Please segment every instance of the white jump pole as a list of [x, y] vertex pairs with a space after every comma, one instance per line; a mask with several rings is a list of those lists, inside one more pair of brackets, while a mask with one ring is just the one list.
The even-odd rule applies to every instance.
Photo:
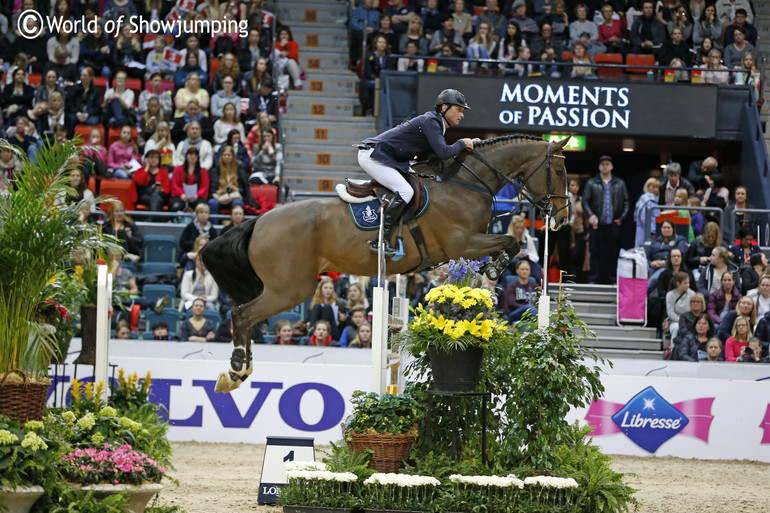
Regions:
[[543, 267], [545, 271], [542, 280], [542, 293], [539, 299], [538, 306], [538, 328], [544, 328], [549, 326], [550, 320], [550, 298], [547, 293], [548, 287], [549, 253], [549, 242], [550, 220], [550, 216], [546, 215], [545, 220], [545, 238], [544, 259], [544, 263]]
[[384, 221], [381, 213], [378, 241], [377, 263], [378, 267], [378, 280], [377, 285], [373, 290], [372, 313], [372, 358], [371, 391], [380, 394], [386, 393], [388, 331], [388, 290], [384, 281], [386, 276], [385, 271], [384, 243], [383, 239]]
[[[103, 382], [108, 385], [109, 346], [110, 338], [110, 327], [109, 310], [111, 306], [112, 290], [112, 275], [110, 274], [106, 265], [99, 265], [97, 277], [96, 344], [95, 352], [94, 385]], [[102, 401], [107, 401], [107, 391], [110, 386], [105, 386], [102, 392]]]

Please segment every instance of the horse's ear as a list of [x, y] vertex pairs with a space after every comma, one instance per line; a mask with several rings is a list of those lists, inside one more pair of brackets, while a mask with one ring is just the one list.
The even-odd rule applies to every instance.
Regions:
[[562, 149], [566, 146], [569, 141], [571, 137], [571, 136], [568, 135], [568, 136], [562, 139], [556, 143], [556, 146], [559, 148], [557, 149]]

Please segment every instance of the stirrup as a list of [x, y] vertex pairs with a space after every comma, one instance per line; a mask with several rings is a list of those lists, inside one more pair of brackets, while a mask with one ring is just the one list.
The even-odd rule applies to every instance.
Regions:
[[[392, 246], [389, 241], [385, 241], [384, 254], [390, 257], [391, 261], [397, 261], [403, 258], [405, 254], [403, 247], [403, 242], [399, 237], [398, 242], [398, 247], [397, 249]], [[379, 251], [379, 246], [378, 241], [370, 241], [370, 250], [376, 253]]]

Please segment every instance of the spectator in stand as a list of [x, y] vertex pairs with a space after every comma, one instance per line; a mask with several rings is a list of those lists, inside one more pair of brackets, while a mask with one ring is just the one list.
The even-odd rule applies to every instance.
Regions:
[[102, 132], [97, 128], [92, 128], [86, 143], [88, 145], [81, 150], [81, 154], [82, 160], [80, 169], [83, 171], [87, 180], [92, 176], [96, 175], [101, 176], [106, 176], [106, 165], [107, 151], [104, 145]]
[[[770, 275], [768, 275], [767, 262], [766, 258], [760, 263], [766, 267], [759, 275], [758, 286], [755, 299], [757, 320], [763, 318], [770, 310]], [[758, 266], [753, 268], [758, 273]]]
[[672, 339], [676, 339], [678, 333], [680, 316], [689, 311], [690, 303], [690, 299], [696, 294], [690, 287], [690, 278], [687, 273], [681, 271], [674, 274], [672, 280], [673, 287], [667, 293], [665, 297], [666, 308], [666, 312], [668, 319], [668, 328]]
[[[495, 34], [491, 33], [490, 27], [488, 23], [482, 21], [478, 26], [477, 32], [470, 40], [466, 48], [466, 57], [469, 59], [481, 59], [488, 60], [496, 43], [498, 38]], [[480, 65], [477, 62], [477, 66], [487, 68], [488, 64], [485, 63]]]
[[531, 275], [539, 278], [542, 274], [542, 268], [539, 263], [539, 255], [532, 236], [527, 232], [525, 219], [519, 214], [512, 216], [508, 226], [507, 235], [513, 236], [519, 242], [520, 252], [512, 258], [509, 268], [515, 270], [515, 264], [520, 260], [527, 260], [530, 264]]
[[[565, 47], [565, 43], [564, 39], [554, 33], [551, 23], [545, 22], [541, 25], [540, 32], [540, 36], [533, 38], [531, 45], [532, 52], [539, 55], [548, 48], [552, 48], [560, 59]], [[508, 24], [509, 31], [512, 24], [518, 33], [518, 27], [514, 21]], [[516, 46], [521, 46], [520, 36], [519, 41]]]
[[643, 0], [642, 5], [642, 15], [637, 18], [632, 25], [629, 34], [631, 45], [630, 53], [639, 54], [651, 54], [656, 52], [661, 46], [666, 38], [666, 26], [657, 20], [654, 14], [654, 5], [652, 0]]
[[[234, 86], [236, 82], [233, 77], [227, 76], [222, 79], [222, 87], [211, 98], [211, 117], [214, 119], [219, 118], [223, 115], [223, 110], [226, 104], [232, 104], [236, 109], [236, 116], [237, 118], [241, 107], [241, 97], [233, 91]], [[237, 123], [241, 123], [239, 119]]]
[[378, 35], [373, 38], [372, 49], [364, 59], [364, 66], [359, 87], [359, 100], [363, 110], [367, 116], [373, 115], [374, 101], [374, 91], [376, 80], [380, 77], [380, 72], [386, 68], [389, 52], [386, 38], [382, 35]]
[[[214, 151], [217, 153], [221, 146], [227, 139], [231, 130], [237, 130], [245, 140], [244, 128], [237, 113], [236, 106], [238, 104], [227, 102], [223, 108], [222, 116], [214, 123], [214, 143], [215, 141]], [[232, 80], [228, 77], [226, 81]]]
[[174, 80], [177, 69], [176, 65], [171, 61], [164, 59], [165, 48], [168, 42], [163, 34], [155, 37], [153, 49], [147, 55], [145, 62], [145, 80], [149, 80], [154, 74], [158, 74], [164, 80]]
[[583, 210], [582, 202], [582, 198], [579, 194], [580, 190], [580, 181], [575, 178], [570, 178], [568, 184], [568, 191], [570, 206], [570, 210], [569, 225], [571, 230], [573, 241], [571, 247], [571, 253], [569, 273], [575, 277], [576, 282], [581, 282], [585, 281], [584, 277], [586, 260], [586, 251], [587, 247], [586, 240], [587, 218]]
[[[40, 116], [38, 120], [37, 127], [38, 133], [44, 137], [53, 133], [54, 130], [57, 125], [66, 126], [67, 119], [63, 95], [59, 91], [54, 91], [50, 96], [45, 113]], [[42, 105], [46, 105], [43, 101]]]
[[437, 56], [441, 56], [444, 48], [449, 42], [454, 46], [452, 56], [464, 56], [466, 45], [464, 40], [462, 34], [454, 29], [454, 18], [449, 15], [444, 15], [442, 23], [442, 29], [435, 32], [431, 41], [429, 50], [432, 55]]
[[378, 29], [380, 21], [380, 11], [376, 4], [376, 0], [363, 0], [363, 2], [353, 9], [351, 14], [350, 27], [349, 68], [352, 72], [356, 70], [356, 62], [361, 58], [363, 42]]
[[132, 139], [132, 127], [129, 125], [125, 125], [121, 128], [119, 139], [111, 144], [108, 151], [106, 166], [107, 166], [107, 177], [124, 178], [130, 178], [135, 170], [135, 166], [140, 159], [138, 149], [135, 142]]
[[717, 332], [717, 336], [724, 343], [732, 332], [735, 320], [741, 316], [749, 318], [751, 330], [755, 327], [759, 319], [754, 301], [751, 297], [743, 296], [738, 302], [734, 310], [727, 312], [724, 316]]
[[[712, 251], [709, 263], [702, 270], [698, 282], [698, 290], [706, 297], [720, 287], [722, 274], [731, 273], [737, 276], [738, 268], [733, 262], [731, 252], [722, 245], [714, 247]], [[740, 290], [740, 283], [738, 287]]]
[[68, 104], [66, 110], [71, 117], [69, 123], [69, 127], [73, 135], [75, 124], [79, 124], [96, 125], [100, 123], [101, 109], [101, 93], [93, 86], [94, 71], [91, 67], [86, 67], [81, 71], [80, 78], [80, 83], [68, 88], [67, 93]]
[[413, 18], [418, 17], [414, 5], [404, 5], [407, 3], [403, 0], [390, 0], [390, 4], [383, 9], [384, 13], [390, 14], [392, 19], [393, 28], [394, 32], [400, 35], [406, 32]]
[[182, 251], [178, 260], [179, 268], [183, 270], [183, 272], [193, 270], [196, 268], [197, 257], [202, 248], [206, 245], [209, 240], [207, 235], [196, 236], [194, 240], [192, 249], [186, 252]]
[[716, 47], [721, 48], [720, 40], [722, 35], [723, 24], [720, 20], [716, 18], [716, 10], [714, 5], [707, 5], [704, 9], [698, 21], [693, 28], [693, 45], [697, 46], [701, 46], [705, 38], [710, 38], [712, 43], [712, 47]]
[[410, 21], [408, 30], [400, 36], [399, 40], [398, 53], [402, 54], [406, 53], [406, 43], [413, 40], [418, 46], [418, 55], [428, 55], [429, 49], [429, 42], [424, 35], [422, 18], [418, 17], [415, 17]]
[[[643, 192], [637, 201], [634, 211], [634, 220], [636, 224], [635, 247], [641, 247], [647, 238], [644, 229], [646, 218], [646, 212], [651, 207], [655, 207], [658, 203], [658, 196], [660, 189], [660, 183], [658, 179], [654, 178], [648, 178], [643, 187]], [[656, 213], [652, 212], [650, 223], [650, 236], [654, 235], [656, 231]]]
[[730, 80], [730, 75], [729, 68], [721, 63], [721, 53], [718, 49], [714, 48], [708, 52], [708, 62], [700, 67], [703, 69], [701, 80], [702, 83], [717, 84], [728, 84]]
[[[696, 237], [702, 235], [705, 221], [702, 211], [690, 211], [690, 215], [691, 221], [690, 220], [692, 234]], [[700, 207], [704, 207], [703, 202], [696, 196], [687, 199], [687, 206]]]
[[405, 54], [409, 57], [399, 57], [396, 68], [399, 71], [419, 71], [424, 70], [425, 66], [424, 59], [419, 59], [419, 51], [417, 43], [412, 40], [406, 42]]
[[251, 168], [251, 173], [249, 177], [249, 182], [259, 184], [277, 184], [280, 182], [283, 160], [282, 144], [274, 142], [272, 130], [264, 130], [261, 135], [260, 142], [255, 148], [256, 151], [252, 159]]
[[80, 44], [78, 66], [88, 66], [99, 71], [100, 76], [110, 76], [111, 72], [112, 58], [110, 45], [102, 24], [97, 22], [95, 31], [87, 33]]
[[223, 227], [221, 235], [225, 235], [227, 232], [243, 223], [245, 215], [244, 207], [239, 205], [235, 205], [231, 207], [230, 219], [230, 223]]
[[171, 184], [167, 169], [160, 166], [160, 153], [156, 150], [149, 150], [144, 157], [144, 166], [136, 171], [132, 179], [132, 184], [130, 192], [130, 200], [136, 204], [149, 207], [151, 211], [161, 211], [168, 203], [168, 199], [171, 192]]
[[[184, 151], [185, 161], [174, 169], [172, 175], [172, 191], [169, 206], [170, 212], [196, 208], [202, 204], [206, 206], [207, 218], [209, 209], [206, 203], [209, 193], [209, 179], [207, 169], [201, 167], [199, 149], [194, 146], [188, 146]], [[195, 186], [195, 191], [190, 190]]]
[[607, 2], [601, 6], [601, 12], [603, 20], [602, 24], [598, 26], [599, 42], [604, 45], [608, 53], [621, 53], [625, 55], [628, 51], [628, 42], [624, 37], [627, 28], [625, 17], [621, 16], [616, 19], [614, 9], [611, 3]]
[[279, 345], [294, 345], [295, 343], [292, 337], [293, 330], [289, 321], [285, 319], [281, 319], [276, 321], [274, 325], [274, 330], [277, 337], [275, 343]]
[[320, 346], [324, 347], [329, 346], [337, 346], [338, 344], [336, 340], [329, 333], [331, 330], [331, 323], [322, 319], [317, 321], [312, 331], [309, 342], [311, 346]]
[[759, 108], [763, 104], [764, 99], [760, 98], [761, 84], [761, 76], [760, 72], [756, 67], [753, 53], [747, 52], [742, 57], [740, 66], [736, 67], [735, 79], [735, 85], [748, 85], [752, 86], [753, 97]]
[[701, 293], [697, 292], [690, 298], [688, 311], [680, 315], [677, 337], [673, 339], [675, 346], [679, 346], [681, 339], [688, 333], [695, 333], [695, 323], [699, 315], [703, 314], [708, 318], [706, 311], [706, 301], [704, 297]]
[[208, 202], [212, 214], [218, 214], [220, 207], [239, 206], [243, 207], [245, 201], [250, 203], [250, 191], [247, 173], [242, 164], [236, 159], [234, 149], [230, 146], [224, 146], [218, 164], [211, 169], [210, 175], [210, 183], [211, 197]]
[[739, 267], [742, 267], [750, 265], [751, 258], [753, 255], [760, 254], [761, 251], [758, 245], [754, 245], [754, 234], [749, 230], [745, 228], [741, 228], [738, 233], [739, 241], [730, 248], [733, 254], [733, 260]]
[[115, 236], [118, 240], [122, 247], [126, 252], [126, 257], [134, 262], [138, 261], [139, 257], [142, 253], [143, 239], [139, 231], [131, 218], [126, 215], [126, 209], [122, 202], [118, 200], [114, 200], [110, 205], [107, 212], [107, 219], [103, 226], [102, 230], [103, 234]]
[[725, 240], [731, 245], [735, 239], [735, 232], [734, 227], [740, 230], [744, 228], [756, 235], [761, 222], [760, 214], [755, 212], [735, 212], [739, 209], [750, 209], [755, 208], [752, 204], [748, 202], [748, 189], [744, 186], [739, 186], [735, 188], [734, 197], [734, 201], [730, 202], [724, 212], [725, 218]]
[[732, 362], [738, 361], [745, 354], [749, 339], [752, 335], [750, 322], [747, 317], [740, 316], [736, 319], [732, 330], [732, 334], [727, 340], [725, 344], [725, 361]]
[[763, 355], [763, 348], [759, 338], [753, 337], [748, 340], [748, 347], [744, 350], [744, 354], [738, 361], [750, 363], [770, 363], [770, 356]]
[[390, 14], [383, 12], [380, 17], [379, 25], [378, 29], [369, 35], [367, 39], [367, 48], [371, 48], [373, 39], [377, 35], [381, 35], [385, 36], [388, 42], [388, 49], [397, 49], [399, 41], [400, 35], [392, 30], [392, 18]]
[[649, 264], [648, 290], [652, 290], [657, 284], [658, 278], [667, 265], [670, 257], [670, 253], [673, 248], [678, 248], [683, 256], [687, 250], [687, 245], [686, 238], [680, 235], [676, 235], [674, 223], [671, 220], [667, 219], [661, 223], [660, 236], [649, 245], [644, 246]]
[[68, 57], [65, 64], [74, 64], [79, 62], [80, 50], [80, 42], [68, 31], [69, 25], [67, 24], [63, 24], [57, 34], [49, 38], [46, 44], [46, 49], [49, 61], [55, 61], [55, 50], [59, 47], [66, 49]]
[[724, 63], [728, 68], [732, 68], [740, 66], [743, 56], [748, 53], [754, 54], [756, 51], [754, 46], [745, 40], [746, 30], [742, 27], [736, 27], [733, 32], [734, 42], [731, 44], [725, 45], [724, 58]]
[[[628, 194], [625, 182], [612, 174], [613, 168], [613, 162], [611, 156], [605, 155], [599, 158], [599, 174], [586, 182], [583, 198], [583, 208], [589, 219], [589, 242], [591, 261], [591, 273], [588, 281], [609, 284], [615, 281], [616, 266], [619, 249], [620, 230], [622, 222], [630, 208]], [[610, 199], [609, 204], [604, 200]]]
[[678, 273], [684, 273], [688, 275], [689, 281], [689, 287], [695, 292], [697, 292], [697, 283], [691, 271], [684, 261], [684, 256], [682, 252], [679, 248], [672, 248], [669, 254], [669, 258], [663, 271], [660, 273], [657, 284], [657, 296], [661, 301], [665, 300], [666, 294], [672, 287], [672, 278]]
[[267, 82], [273, 83], [272, 76], [268, 70], [267, 60], [260, 56], [257, 60], [253, 69], [245, 78], [245, 93], [249, 96], [252, 94], [258, 94], [261, 90], [261, 84]]
[[[70, 186], [73, 190], [75, 194], [67, 194], [64, 199], [65, 203], [72, 204], [85, 200], [90, 201], [94, 199], [94, 194], [88, 187], [87, 181], [83, 173], [80, 169], [73, 169], [70, 174]], [[16, 160], [14, 165], [19, 165], [18, 160]], [[8, 161], [13, 162], [13, 158]]]
[[364, 284], [363, 286], [361, 282], [355, 282], [350, 284], [347, 290], [347, 307], [350, 313], [356, 308], [361, 308], [364, 312], [368, 312], [371, 308], [368, 298], [366, 297]]
[[301, 69], [299, 65], [299, 45], [293, 39], [292, 33], [288, 27], [284, 26], [279, 31], [275, 44], [275, 48], [273, 53], [274, 67], [278, 76], [279, 84], [283, 79], [287, 85], [286, 89], [288, 89], [288, 79], [287, 74], [291, 79], [295, 90], [302, 90]]
[[249, 109], [246, 116], [247, 119], [259, 118], [259, 113], [266, 112], [272, 127], [277, 128], [277, 119], [280, 102], [279, 96], [274, 89], [274, 85], [271, 81], [267, 81], [260, 84], [259, 93], [249, 95]]
[[526, 312], [531, 312], [535, 317], [538, 311], [535, 307], [538, 295], [536, 289], [538, 285], [537, 281], [530, 281], [531, 269], [529, 262], [526, 260], [519, 260], [515, 266], [516, 279], [507, 286], [503, 298], [501, 309], [503, 313], [511, 324], [520, 321]]
[[[431, 38], [433, 33], [441, 28], [441, 21], [442, 11], [438, 6], [438, 0], [427, 0], [424, 7], [420, 10], [420, 17], [422, 21], [423, 33], [427, 39]], [[463, 2], [462, 9], [464, 9], [464, 1], [460, 0]]]
[[735, 282], [735, 276], [730, 272], [724, 272], [720, 278], [720, 287], [710, 293], [707, 303], [707, 312], [716, 326], [721, 325], [724, 316], [730, 311], [735, 309], [738, 303], [738, 300], [742, 297], [739, 286]]
[[[525, 42], [529, 45], [533, 39], [539, 34], [539, 29], [537, 23], [531, 18], [527, 17], [527, 7], [524, 0], [516, 0], [513, 5], [510, 20], [516, 22], [519, 27]], [[503, 34], [499, 31], [495, 33], [502, 35]], [[505, 27], [505, 21], [502, 26]]]
[[735, 42], [734, 33], [737, 28], [743, 28], [745, 32], [745, 41], [756, 47], [758, 34], [756, 28], [751, 23], [747, 23], [747, 13], [745, 9], [736, 9], [735, 14], [734, 22], [728, 25], [729, 22], [725, 22], [723, 41], [725, 47]]
[[132, 31], [132, 27], [130, 23], [125, 23], [120, 30], [120, 34], [114, 43], [111, 50], [112, 62], [112, 70], [124, 70], [131, 78], [142, 78], [144, 75], [144, 68], [136, 66], [133, 63], [144, 64], [144, 56], [141, 43], [137, 34]]
[[174, 157], [174, 164], [181, 165], [185, 161], [188, 149], [195, 148], [199, 151], [200, 164], [203, 168], [208, 169], [213, 165], [213, 149], [211, 143], [202, 137], [202, 124], [198, 121], [192, 121], [187, 124], [186, 134], [188, 136], [176, 145], [176, 151]]
[[[724, 184], [724, 176], [720, 173], [714, 173], [709, 175], [705, 175], [705, 178], [709, 186], [704, 193], [703, 198], [704, 205], [708, 207], [715, 207], [723, 210], [727, 207], [727, 203], [729, 200], [729, 191]], [[710, 218], [714, 215], [710, 213], [708, 215]]]
[[477, 33], [482, 22], [486, 23], [490, 28], [490, 34], [498, 35], [502, 37], [504, 33], [507, 22], [505, 15], [501, 11], [497, 0], [485, 0], [485, 10], [476, 16], [474, 16], [474, 21], [473, 32]]
[[154, 134], [146, 141], [144, 149], [145, 157], [151, 150], [159, 151], [160, 161], [159, 165], [168, 169], [173, 167], [173, 158], [175, 150], [175, 146], [171, 139], [169, 125], [164, 120], [158, 123]]
[[270, 56], [270, 50], [269, 43], [263, 44], [261, 37], [261, 31], [257, 26], [252, 26], [249, 31], [248, 37], [241, 41], [241, 47], [238, 53], [238, 62], [241, 70], [253, 70], [258, 58], [266, 58]]
[[181, 323], [177, 337], [181, 341], [204, 342], [214, 341], [215, 336], [215, 327], [211, 320], [203, 317], [203, 313], [206, 309], [206, 301], [201, 298], [197, 298], [192, 301], [191, 307], [192, 311], [192, 316]]
[[140, 116], [137, 123], [138, 133], [138, 143], [142, 149], [146, 142], [155, 132], [159, 123], [166, 120], [167, 117], [161, 106], [160, 101], [157, 97], [152, 97], [148, 102], [147, 109], [142, 116]]
[[359, 326], [366, 321], [366, 313], [363, 307], [354, 307], [352, 308], [348, 306], [348, 320], [346, 326], [341, 330], [340, 345], [342, 347], [347, 347], [356, 337]]
[[17, 147], [26, 154], [30, 154], [38, 144], [39, 142], [36, 138], [29, 134], [31, 124], [27, 118], [23, 116], [16, 117], [15, 126], [10, 127], [7, 131], [8, 142]]
[[321, 322], [328, 323], [331, 335], [334, 340], [339, 340], [340, 332], [340, 323], [344, 324], [347, 319], [347, 310], [344, 302], [339, 299], [334, 289], [334, 284], [332, 279], [327, 276], [322, 276], [318, 284], [309, 308], [309, 330], [313, 331], [316, 325]]
[[673, 32], [674, 28], [680, 28], [682, 35], [682, 40], [688, 48], [692, 47], [693, 24], [686, 7], [682, 5], [679, 5], [673, 15], [673, 19], [667, 22], [667, 31], [669, 36], [673, 37]]
[[706, 358], [706, 346], [713, 334], [714, 330], [713, 323], [707, 314], [702, 313], [696, 317], [694, 325], [694, 330], [685, 334], [677, 345], [676, 350], [679, 360], [694, 362], [702, 360]]
[[708, 340], [706, 348], [707, 355], [706, 359], [701, 361], [713, 362], [724, 361], [724, 357], [722, 353], [723, 348], [722, 344], [720, 340], [716, 338], [712, 338]]
[[209, 219], [210, 213], [210, 207], [205, 203], [200, 203], [195, 208], [195, 218], [185, 227], [180, 236], [179, 244], [181, 252], [188, 252], [194, 249], [195, 240], [199, 237], [203, 237], [212, 240], [218, 236], [218, 232]]
[[661, 180], [660, 184], [659, 205], [675, 205], [676, 191], [680, 188], [685, 188], [688, 193], [688, 197], [696, 195], [692, 184], [686, 179], [681, 177], [681, 165], [676, 162], [671, 162], [665, 167], [666, 178]]
[[161, 73], [155, 71], [149, 78], [150, 88], [142, 91], [138, 97], [137, 113], [143, 116], [147, 109], [147, 105], [150, 99], [154, 97], [158, 99], [164, 113], [164, 117], [170, 117], [174, 109], [173, 104], [172, 95], [170, 90], [162, 91], [162, 84], [163, 78]]
[[43, 68], [43, 74], [47, 73], [50, 70], [54, 70], [62, 80], [64, 86], [71, 86], [77, 81], [78, 73], [78, 66], [67, 62], [69, 58], [68, 50], [62, 46], [57, 46], [54, 51], [54, 59], [47, 62]]
[[[491, 53], [491, 58], [501, 61], [498, 65], [498, 69], [505, 74], [506, 69], [511, 69], [513, 65], [509, 63], [517, 59], [517, 48], [522, 45], [522, 37], [519, 31], [518, 25], [514, 21], [509, 21], [506, 28], [506, 32], [503, 38], [497, 42]], [[542, 42], [542, 49], [548, 44], [543, 37], [538, 39]]]
[[236, 95], [240, 96], [242, 88], [243, 75], [237, 60], [233, 53], [225, 53], [221, 60], [220, 68], [213, 74], [212, 91], [219, 93], [224, 87], [224, 78], [231, 77], [233, 84], [232, 90]]
[[[582, 43], [578, 41], [573, 45], [573, 56], [571, 62], [574, 64], [592, 64], [592, 61], [590, 57], [587, 53], [586, 46]], [[579, 65], [571, 67], [571, 78], [596, 78], [596, 68], [592, 66]]]
[[[208, 73], [200, 66], [195, 53], [190, 53], [185, 58], [184, 65], [175, 73], [175, 86], [178, 90], [177, 97], [179, 92], [185, 89], [195, 89], [196, 93], [199, 89], [206, 92], [206, 98], [210, 97], [207, 90], [201, 88], [201, 84], [208, 84]], [[196, 90], [193, 83], [191, 86], [193, 77], [198, 78], [198, 87]], [[201, 100], [200, 95], [196, 98]]]
[[250, 169], [250, 157], [245, 145], [242, 141], [243, 139], [240, 131], [236, 129], [231, 129], [225, 142], [214, 155], [214, 165], [218, 164], [223, 147], [228, 145], [233, 147], [237, 160], [243, 164], [244, 169]]
[[[182, 62], [188, 63], [186, 56], [189, 54], [194, 54], [197, 58], [196, 64], [206, 73], [208, 69], [208, 60], [207, 55], [204, 50], [200, 48], [200, 40], [198, 36], [194, 34], [190, 34], [185, 41], [185, 48], [180, 51], [182, 58]], [[203, 81], [207, 82], [207, 78]]]
[[106, 123], [109, 127], [117, 127], [136, 123], [136, 116], [133, 107], [135, 96], [134, 91], [126, 87], [127, 76], [126, 72], [121, 70], [115, 74], [114, 83], [114, 87], [106, 90], [104, 97], [104, 104]]
[[588, 7], [584, 4], [578, 4], [575, 9], [577, 19], [570, 24], [570, 45], [574, 46], [575, 43], [581, 42], [592, 57], [597, 53], [602, 53], [606, 52], [606, 46], [599, 41], [599, 34], [598, 27], [595, 22], [587, 18], [588, 12]]
[[171, 132], [172, 138], [178, 145], [185, 137], [192, 123], [195, 122], [199, 123], [201, 128], [201, 134], [205, 140], [210, 141], [214, 135], [214, 130], [210, 119], [204, 116], [201, 110], [198, 100], [193, 98], [187, 103], [186, 108], [182, 116], [174, 119], [172, 123], [172, 130]]
[[670, 63], [675, 59], [679, 59], [683, 63], [685, 67], [692, 67], [692, 52], [689, 46], [684, 39], [682, 29], [678, 26], [671, 28], [671, 39], [666, 41], [663, 45], [660, 52], [660, 61]]
[[25, 27], [29, 34], [39, 33], [40, 35], [31, 39], [24, 37], [16, 37], [5, 55], [16, 56], [23, 54], [28, 58], [28, 66], [31, 73], [42, 73], [45, 65], [48, 61], [46, 46], [47, 43], [45, 26], [41, 28], [38, 20], [33, 15], [25, 20]]
[[357, 348], [370, 348], [372, 340], [372, 328], [371, 324], [367, 322], [363, 322], [358, 328], [356, 336], [348, 345], [348, 347]]
[[62, 89], [57, 82], [59, 77], [55, 70], [50, 70], [44, 74], [44, 79], [40, 86], [35, 90], [34, 97], [34, 103], [35, 105], [40, 102], [48, 102], [52, 92], [64, 93]]
[[278, 134], [276, 129], [272, 126], [271, 121], [267, 112], [262, 111], [257, 113], [257, 124], [250, 130], [244, 145], [249, 154], [249, 161], [252, 155], [256, 154], [260, 149], [255, 147], [259, 144], [262, 138], [261, 134], [264, 130], [268, 130], [272, 132], [274, 141], [278, 141]]
[[708, 157], [702, 160], [693, 162], [689, 168], [687, 179], [693, 186], [698, 196], [702, 196], [706, 189], [709, 185], [705, 178], [705, 175], [718, 172], [718, 161], [713, 157]]
[[[474, 28], [473, 18], [470, 13], [466, 10], [466, 4], [465, 0], [455, 0], [453, 8], [450, 14], [453, 19], [453, 27], [465, 38], [469, 38], [473, 34]], [[438, 17], [438, 26], [430, 34], [430, 40], [437, 31], [442, 29], [443, 20], [444, 18], [441, 12]], [[426, 27], [427, 31], [430, 27]]]
[[26, 83], [26, 72], [20, 68], [13, 71], [13, 82], [5, 86], [2, 93], [2, 107], [3, 117], [6, 125], [12, 125], [19, 116], [25, 115], [27, 110], [31, 109], [35, 93], [35, 89]]
[[665, 26], [666, 26], [668, 22], [673, 20], [680, 5], [680, 0], [658, 0], [655, 6], [656, 16], [657, 20]]
[[733, 22], [737, 18], [739, 11], [742, 11], [745, 16], [748, 23], [753, 23], [754, 19], [754, 15], [751, 5], [750, 0], [717, 0], [715, 4], [717, 13], [717, 16], [723, 23], [726, 26]]
[[554, 0], [554, 1], [551, 11], [543, 20], [543, 22], [547, 22], [551, 24], [555, 36], [563, 40], [569, 40], [569, 18], [567, 14], [565, 0]]

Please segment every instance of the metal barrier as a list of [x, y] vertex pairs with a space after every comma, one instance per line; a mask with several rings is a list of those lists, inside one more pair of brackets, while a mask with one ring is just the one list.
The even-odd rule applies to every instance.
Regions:
[[653, 212], [657, 212], [656, 216], [664, 211], [671, 210], [681, 210], [694, 211], [713, 212], [717, 214], [719, 221], [720, 232], [724, 234], [724, 223], [725, 221], [722, 210], [716, 207], [677, 206], [667, 205], [657, 205], [646, 210], [644, 227], [645, 231], [645, 243], [651, 241], [650, 233], [652, 225], [651, 220]]
[[[737, 213], [751, 213], [764, 214], [765, 216], [764, 223], [759, 224], [755, 236], [760, 247], [770, 246], [770, 225], [767, 221], [770, 214], [770, 209], [746, 208], [735, 208], [731, 213], [729, 221], [732, 231], [733, 236], [739, 232], [736, 229]], [[762, 225], [764, 224], [764, 238], [760, 237], [763, 235]]]

